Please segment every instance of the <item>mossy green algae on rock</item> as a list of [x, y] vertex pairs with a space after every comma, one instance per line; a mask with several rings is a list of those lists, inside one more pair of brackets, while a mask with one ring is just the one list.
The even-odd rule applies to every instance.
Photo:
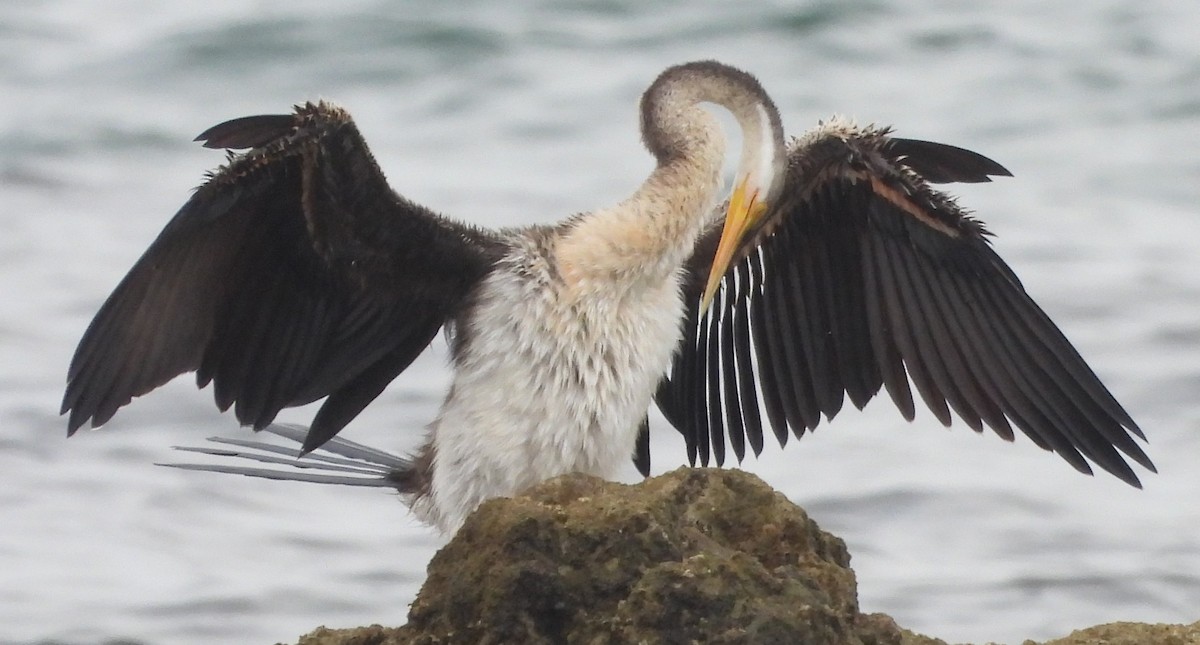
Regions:
[[805, 512], [754, 476], [743, 471], [684, 468], [631, 486], [579, 475], [555, 478], [516, 498], [491, 500], [483, 505], [430, 563], [428, 578], [411, 610], [407, 624], [396, 631], [397, 643], [612, 643], [900, 643], [900, 631], [891, 620], [859, 614], [855, 582], [844, 541], [820, 530]]

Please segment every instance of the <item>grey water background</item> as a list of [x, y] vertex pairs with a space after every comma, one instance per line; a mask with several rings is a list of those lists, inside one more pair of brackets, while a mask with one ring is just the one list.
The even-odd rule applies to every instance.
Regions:
[[[150, 643], [285, 642], [318, 625], [401, 624], [440, 539], [386, 493], [170, 471], [152, 464], [186, 457], [170, 449], [215, 435], [248, 437], [185, 378], [133, 403], [104, 428], [67, 441], [57, 410], [69, 356], [95, 309], [220, 155], [191, 143], [192, 136], [227, 117], [285, 111], [295, 102], [324, 97], [349, 107], [397, 191], [443, 212], [487, 226], [545, 222], [622, 199], [652, 167], [637, 137], [636, 99], [661, 68], [690, 59], [717, 58], [753, 71], [774, 96], [793, 134], [836, 112], [896, 126], [901, 134], [972, 147], [1008, 165], [1016, 178], [952, 189], [998, 234], [995, 245], [1146, 431], [1160, 475], [1145, 474], [1142, 492], [1105, 475], [1086, 478], [1021, 436], [1014, 446], [957, 425], [947, 432], [924, 409], [910, 426], [881, 398], [860, 413], [849, 409], [809, 437], [743, 465], [807, 508], [823, 527], [844, 536], [853, 554], [864, 610], [889, 612], [905, 626], [954, 641], [1043, 639], [1111, 619], [1188, 622], [1200, 619], [1200, 11], [1200, 2], [1161, 0], [1134, 2], [737, 2], [545, 1], [421, 3], [210, 0], [203, 3], [47, 1], [0, 2], [0, 535], [0, 643], [93, 643], [122, 638]], [[445, 348], [440, 341], [344, 433], [352, 439], [399, 451], [416, 445], [446, 386]], [[654, 471], [663, 472], [685, 462], [681, 445], [660, 419], [654, 430]], [[287, 411], [283, 420], [305, 423], [314, 411]]]

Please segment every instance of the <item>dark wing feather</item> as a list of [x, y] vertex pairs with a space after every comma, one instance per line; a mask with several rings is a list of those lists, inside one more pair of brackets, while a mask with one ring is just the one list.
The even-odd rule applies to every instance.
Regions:
[[896, 161], [906, 166], [926, 181], [932, 183], [947, 183], [956, 182], [969, 183], [990, 182], [992, 176], [1012, 176], [1008, 170], [996, 162], [978, 153], [951, 145], [918, 140], [890, 137], [886, 141], [887, 152]]
[[102, 425], [122, 406], [184, 372], [196, 371], [199, 386], [212, 385], [220, 409], [233, 407], [240, 422], [262, 429], [283, 409], [328, 397], [317, 415], [303, 448], [310, 450], [329, 440], [385, 388], [425, 347], [499, 255], [499, 245], [491, 236], [445, 219], [393, 193], [346, 112], [323, 103], [298, 107], [295, 114], [247, 117], [220, 124], [199, 136], [210, 147], [252, 148], [212, 174], [169, 223], [104, 304], [83, 337], [70, 366], [63, 407], [71, 434], [88, 421]]
[[[660, 387], [659, 403], [703, 464], [705, 437], [715, 440], [719, 419], [751, 419], [744, 411], [763, 405], [768, 422], [783, 445], [790, 431], [797, 436], [840, 411], [844, 394], [859, 409], [883, 387], [907, 420], [915, 415], [910, 383], [937, 419], [949, 426], [953, 413], [978, 432], [985, 425], [1009, 441], [1015, 426], [1044, 449], [1055, 451], [1077, 469], [1090, 474], [1092, 462], [1134, 486], [1141, 484], [1121, 453], [1152, 471], [1154, 467], [1133, 437], [1143, 433], [989, 245], [985, 228], [927, 182], [980, 182], [1009, 171], [977, 153], [944, 144], [888, 137], [885, 130], [856, 128], [840, 122], [824, 126], [791, 146], [786, 182], [777, 204], [746, 243], [722, 284], [715, 306], [704, 316], [698, 315], [700, 287], [708, 272], [719, 227], [704, 237], [690, 265], [684, 294], [690, 308], [676, 368]], [[693, 383], [700, 377], [711, 379], [706, 389]], [[754, 441], [755, 425], [746, 422], [747, 435]], [[695, 369], [697, 357], [708, 357], [703, 369]], [[742, 425], [726, 423], [730, 432], [742, 432]]]
[[649, 437], [649, 425], [647, 416], [640, 424], [633, 457], [633, 461], [639, 472], [644, 477], [649, 477], [651, 464], [650, 460]]

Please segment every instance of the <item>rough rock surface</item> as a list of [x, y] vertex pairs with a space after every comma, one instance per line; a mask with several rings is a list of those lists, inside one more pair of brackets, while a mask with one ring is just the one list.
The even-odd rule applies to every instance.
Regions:
[[[1078, 630], [1063, 638], [1044, 642], [1040, 645], [1200, 645], [1200, 621], [1187, 625], [1133, 623], [1131, 622], [1118, 622], [1100, 625]], [[1033, 641], [1027, 641], [1022, 645], [1039, 645]]]
[[[470, 516], [460, 532], [430, 562], [427, 579], [401, 628], [370, 627], [342, 630], [319, 629], [300, 639], [300, 645], [354, 644], [525, 643], [776, 643], [896, 645], [945, 643], [900, 629], [889, 616], [859, 612], [855, 579], [844, 541], [820, 530], [805, 512], [751, 474], [734, 470], [683, 468], [632, 487], [578, 475], [553, 479], [516, 498], [491, 500]], [[1200, 643], [1200, 623], [1190, 626], [1107, 625], [1085, 630], [1051, 643]]]

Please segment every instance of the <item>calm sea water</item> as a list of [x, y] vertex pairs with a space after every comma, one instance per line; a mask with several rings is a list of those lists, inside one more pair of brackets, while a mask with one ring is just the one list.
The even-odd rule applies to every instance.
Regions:
[[[1200, 3], [1171, 1], [1069, 3], [1021, 2], [741, 2], [645, 3], [639, 0], [419, 3], [209, 0], [203, 3], [46, 1], [0, 3], [0, 532], [0, 643], [95, 643], [121, 638], [151, 643], [271, 642], [291, 639], [317, 625], [400, 624], [440, 540], [385, 493], [179, 472], [151, 465], [179, 458], [170, 446], [245, 433], [185, 379], [133, 404], [105, 428], [67, 441], [57, 410], [70, 353], [98, 305], [220, 155], [189, 142], [196, 133], [231, 116], [286, 111], [292, 103], [324, 96], [351, 108], [394, 186], [412, 199], [485, 226], [544, 221], [618, 201], [652, 166], [636, 135], [636, 97], [661, 68], [685, 60], [714, 57], [752, 70], [775, 97], [793, 134], [835, 112], [896, 125], [904, 135], [947, 141], [979, 150], [1007, 165], [1017, 177], [957, 191], [997, 233], [999, 249], [1151, 437], [1150, 452], [1162, 471], [1137, 492], [1106, 476], [1084, 477], [1022, 438], [1014, 445], [958, 427], [945, 431], [926, 413], [906, 425], [885, 401], [846, 413], [802, 442], [744, 465], [803, 505], [851, 545], [864, 609], [889, 612], [907, 627], [952, 640], [1046, 638], [1104, 620], [1193, 621], [1200, 618], [1200, 67]], [[448, 379], [440, 344], [404, 375], [345, 434], [398, 451], [417, 444]], [[683, 463], [681, 446], [661, 423], [655, 437], [655, 471]], [[312, 408], [288, 412], [285, 421], [307, 422]]]

